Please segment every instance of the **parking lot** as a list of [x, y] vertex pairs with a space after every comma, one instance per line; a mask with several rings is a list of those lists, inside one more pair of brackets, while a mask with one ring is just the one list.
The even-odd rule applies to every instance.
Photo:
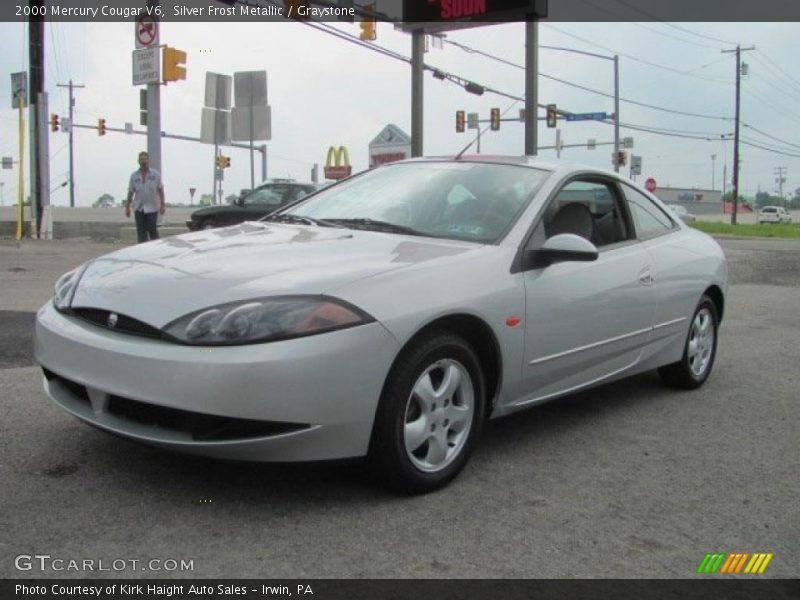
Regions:
[[[225, 462], [175, 454], [121, 440], [84, 425], [52, 404], [42, 392], [41, 373], [32, 360], [33, 313], [49, 298], [55, 278], [73, 266], [120, 246], [77, 240], [49, 242], [0, 242], [0, 525], [0, 577], [311, 577], [490, 578], [567, 577], [690, 578], [707, 552], [773, 552], [765, 577], [800, 577], [800, 487], [798, 343], [800, 339], [800, 242], [765, 240], [722, 240], [730, 264], [731, 282], [715, 368], [707, 385], [695, 393], [665, 389], [655, 373], [642, 375], [491, 422], [464, 473], [443, 491], [420, 497], [400, 497], [371, 484], [358, 465], [267, 465]], [[68, 560], [192, 560], [193, 571], [154, 572], [140, 567], [108, 572], [17, 570], [14, 557], [37, 554]]]

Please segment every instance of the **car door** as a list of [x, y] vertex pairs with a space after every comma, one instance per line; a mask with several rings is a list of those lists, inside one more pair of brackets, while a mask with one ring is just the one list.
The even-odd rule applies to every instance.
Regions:
[[[561, 261], [542, 267], [523, 267], [526, 299], [525, 340], [523, 375], [525, 395], [517, 404], [529, 404], [580, 388], [624, 372], [636, 365], [651, 328], [654, 310], [654, 296], [650, 275], [652, 265], [649, 253], [635, 237], [622, 192], [614, 179], [592, 176], [568, 180], [549, 200], [542, 217], [527, 243], [526, 250], [536, 250], [547, 238], [560, 233], [573, 233], [585, 237], [594, 243], [599, 252], [597, 260], [591, 262]], [[563, 223], [560, 214], [581, 212], [585, 221], [586, 212], [590, 213], [591, 225]], [[584, 207], [577, 211], [576, 203]]]
[[633, 222], [636, 235], [650, 254], [652, 265], [652, 285], [656, 298], [656, 305], [650, 342], [653, 353], [676, 336], [684, 337], [688, 329], [689, 319], [693, 313], [704, 285], [703, 278], [707, 268], [703, 265], [704, 257], [696, 253], [690, 244], [681, 241], [681, 229], [672, 217], [644, 193], [627, 184], [621, 184]]

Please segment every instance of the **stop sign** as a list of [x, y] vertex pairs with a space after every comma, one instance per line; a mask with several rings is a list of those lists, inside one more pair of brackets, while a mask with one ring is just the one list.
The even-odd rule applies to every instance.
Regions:
[[656, 188], [656, 181], [654, 178], [650, 177], [645, 182], [645, 187], [648, 192], [653, 193], [655, 192]]

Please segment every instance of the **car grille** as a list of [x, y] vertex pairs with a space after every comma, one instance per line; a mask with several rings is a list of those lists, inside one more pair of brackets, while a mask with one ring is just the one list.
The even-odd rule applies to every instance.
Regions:
[[[105, 411], [128, 421], [169, 430], [187, 433], [196, 441], [229, 441], [270, 436], [294, 432], [309, 428], [310, 424], [267, 421], [217, 416], [208, 414], [161, 406], [113, 395], [111, 395]], [[50, 381], [57, 381], [73, 394], [76, 399], [87, 405], [91, 403], [85, 386], [60, 376], [44, 368], [44, 376]]]
[[153, 327], [143, 322], [128, 316], [116, 313], [117, 317], [114, 327], [109, 325], [109, 317], [112, 313], [112, 311], [90, 308], [75, 308], [71, 310], [71, 314], [81, 319], [106, 329], [123, 333], [145, 337], [154, 338], [161, 338], [162, 334], [160, 330]]

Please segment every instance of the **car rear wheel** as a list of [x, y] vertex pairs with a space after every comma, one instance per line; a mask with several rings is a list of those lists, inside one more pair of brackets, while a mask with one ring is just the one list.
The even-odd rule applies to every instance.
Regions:
[[370, 447], [369, 462], [375, 475], [389, 486], [406, 493], [422, 493], [438, 489], [452, 480], [466, 464], [481, 429], [485, 407], [485, 386], [482, 371], [476, 354], [463, 338], [447, 332], [436, 332], [425, 336], [400, 357], [387, 378], [377, 412]]
[[668, 385], [685, 389], [695, 389], [701, 386], [707, 379], [712, 369], [716, 353], [718, 333], [718, 318], [715, 303], [707, 296], [703, 296], [693, 316], [688, 335], [685, 344], [683, 358], [679, 361], [659, 369], [659, 374]]

